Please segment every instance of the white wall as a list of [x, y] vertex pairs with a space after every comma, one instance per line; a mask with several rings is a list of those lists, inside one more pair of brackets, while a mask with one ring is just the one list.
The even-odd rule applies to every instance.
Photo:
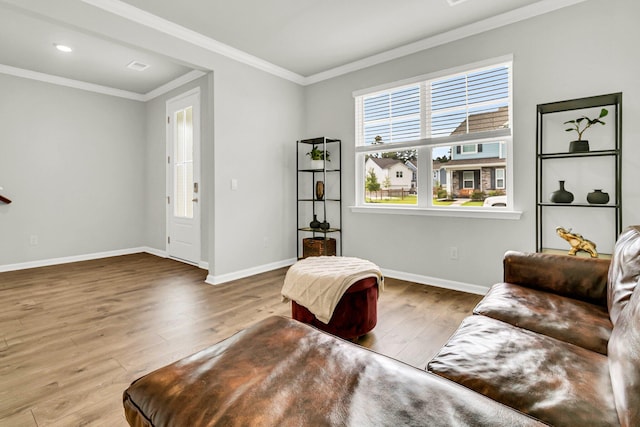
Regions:
[[[347, 207], [344, 211], [344, 254], [369, 258], [384, 268], [419, 276], [487, 286], [502, 279], [501, 259], [507, 249], [535, 251], [535, 138], [536, 104], [623, 91], [623, 224], [640, 224], [640, 187], [635, 185], [640, 167], [640, 134], [634, 119], [640, 115], [640, 56], [636, 55], [640, 31], [637, 20], [640, 15], [640, 5], [634, 0], [592, 0], [565, 9], [455, 42], [310, 86], [306, 90], [307, 113], [307, 133], [332, 135], [344, 139], [344, 198], [346, 207], [354, 204], [354, 156], [354, 108], [353, 91], [507, 54], [514, 54], [514, 140], [515, 208], [524, 212], [520, 220], [498, 220], [352, 213]], [[449, 260], [450, 246], [458, 247], [459, 260]], [[386, 243], [383, 248], [378, 244], [383, 238]], [[580, 230], [587, 238], [589, 230]]]
[[[210, 255], [210, 273], [218, 277], [295, 258], [296, 239], [295, 200], [295, 164], [296, 140], [310, 137], [302, 132], [304, 112], [303, 88], [292, 83], [237, 63], [230, 63], [214, 69], [215, 110], [214, 119], [214, 159], [215, 181], [214, 209], [215, 227], [213, 231], [214, 253]], [[238, 179], [238, 190], [231, 190], [231, 179]]]
[[[142, 103], [0, 74], [0, 130], [0, 186], [4, 187], [4, 194], [13, 200], [12, 205], [0, 205], [0, 266], [5, 265], [139, 247], [143, 241], [144, 212], [141, 207], [144, 191], [144, 129], [145, 111]], [[31, 236], [37, 236], [38, 245], [31, 245]]]

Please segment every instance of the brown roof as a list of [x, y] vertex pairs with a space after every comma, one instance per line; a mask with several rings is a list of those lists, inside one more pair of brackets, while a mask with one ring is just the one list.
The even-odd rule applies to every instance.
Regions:
[[402, 163], [400, 160], [388, 158], [383, 158], [371, 157], [370, 159], [376, 163], [381, 169], [385, 169], [389, 168], [398, 163]]
[[[508, 107], [501, 107], [496, 111], [472, 114], [468, 116], [469, 127], [469, 133], [479, 132], [505, 128], [509, 119]], [[467, 134], [467, 118], [450, 134], [452, 135]]]

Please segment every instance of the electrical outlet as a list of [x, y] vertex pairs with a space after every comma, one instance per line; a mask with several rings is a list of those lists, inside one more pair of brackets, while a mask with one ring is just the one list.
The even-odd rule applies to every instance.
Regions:
[[269, 244], [269, 240], [268, 237], [264, 237], [263, 242], [264, 249], [265, 248], [267, 248]]
[[31, 246], [37, 246], [39, 242], [38, 236], [36, 235], [31, 235], [29, 241]]
[[450, 247], [450, 259], [453, 260], [457, 260], [458, 258], [458, 248], [456, 247]]

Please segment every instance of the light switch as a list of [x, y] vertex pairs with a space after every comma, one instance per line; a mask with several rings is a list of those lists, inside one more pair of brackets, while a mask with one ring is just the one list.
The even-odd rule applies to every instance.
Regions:
[[237, 190], [238, 188], [238, 180], [234, 178], [232, 179], [231, 180], [231, 190]]

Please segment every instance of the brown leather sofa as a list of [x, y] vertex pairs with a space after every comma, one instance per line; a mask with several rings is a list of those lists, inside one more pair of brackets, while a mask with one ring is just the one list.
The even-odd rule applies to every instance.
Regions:
[[125, 415], [131, 426], [511, 426], [563, 425], [568, 426], [640, 426], [640, 291], [636, 290], [640, 274], [640, 229], [634, 226], [620, 236], [612, 262], [542, 254], [507, 253], [504, 260], [505, 272], [504, 283], [495, 285], [428, 366], [428, 373], [337, 338], [296, 321], [279, 317], [269, 318], [205, 350], [160, 369], [134, 381], [124, 394]]
[[474, 310], [474, 316], [468, 317], [428, 366], [428, 370], [554, 426], [640, 426], [640, 285], [640, 226], [627, 228], [618, 239], [611, 261], [542, 254], [506, 253], [504, 260], [504, 282], [495, 285]]

